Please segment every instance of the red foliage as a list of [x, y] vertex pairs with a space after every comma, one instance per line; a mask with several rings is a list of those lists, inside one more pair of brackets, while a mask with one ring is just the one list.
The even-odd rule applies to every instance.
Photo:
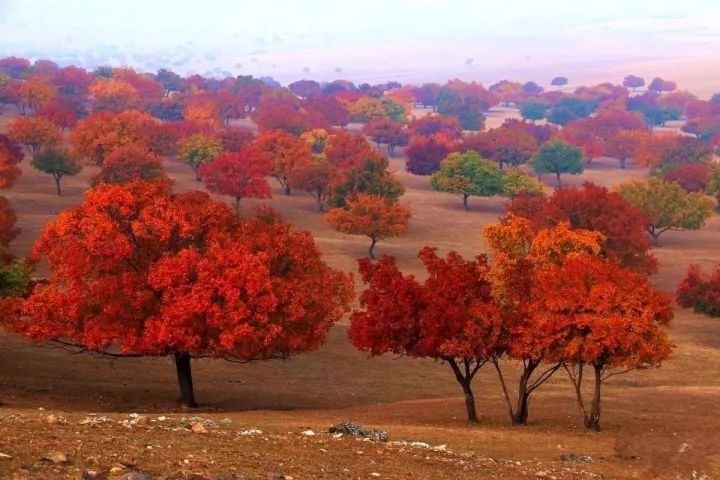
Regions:
[[237, 152], [229, 152], [223, 154], [209, 163], [200, 167], [201, 175], [209, 191], [216, 193], [233, 197], [235, 201], [235, 209], [239, 212], [239, 205], [242, 198], [269, 198], [271, 194], [270, 188], [265, 178], [270, 174], [270, 162], [268, 156], [250, 145], [245, 145]]
[[350, 133], [345, 131], [341, 131], [329, 137], [325, 152], [329, 163], [335, 167], [342, 169], [348, 169], [360, 166], [366, 159], [378, 155], [362, 135]]
[[345, 127], [349, 121], [349, 113], [342, 103], [334, 97], [325, 95], [316, 95], [306, 100], [304, 103], [305, 108], [309, 111], [315, 112], [322, 116], [329, 125], [335, 125]]
[[224, 128], [219, 130], [215, 133], [216, 137], [221, 141], [224, 151], [231, 152], [237, 152], [244, 146], [252, 142], [255, 136], [251, 132], [237, 129], [235, 128]]
[[689, 164], [676, 167], [666, 171], [663, 175], [663, 178], [668, 181], [673, 181], [679, 184], [685, 190], [689, 192], [695, 192], [704, 191], [707, 185], [710, 172], [709, 166], [702, 164]]
[[538, 143], [530, 133], [524, 130], [508, 128], [504, 126], [464, 137], [460, 148], [464, 150], [474, 150], [484, 157], [497, 161], [501, 169], [506, 164], [517, 166], [526, 162], [538, 151]]
[[388, 145], [388, 150], [391, 155], [394, 154], [395, 147], [407, 144], [408, 138], [408, 133], [403, 129], [403, 125], [386, 117], [372, 119], [365, 124], [362, 129], [363, 133], [371, 138], [377, 145], [384, 144]]
[[352, 288], [348, 277], [324, 264], [310, 233], [296, 230], [280, 221], [237, 218], [227, 206], [198, 191], [173, 195], [166, 183], [136, 182], [123, 185], [102, 185], [88, 192], [82, 204], [66, 211], [47, 226], [33, 248], [34, 259], [45, 257], [52, 273], [48, 285], [37, 285], [22, 306], [22, 315], [10, 321], [12, 329], [36, 341], [60, 339], [91, 351], [105, 351], [115, 347], [119, 353], [157, 356], [176, 355], [184, 402], [193, 405], [194, 399], [188, 387], [190, 356], [207, 355], [244, 361], [277, 358], [316, 348], [349, 304]]
[[312, 156], [309, 145], [303, 140], [283, 131], [273, 131], [260, 134], [255, 141], [255, 145], [257, 149], [268, 157], [270, 162], [270, 174], [277, 179], [286, 194], [290, 194], [290, 188], [289, 181], [295, 172], [312, 163]]
[[489, 277], [489, 267], [485, 255], [467, 261], [453, 251], [442, 259], [433, 249], [426, 247], [418, 253], [429, 275], [423, 284], [412, 276], [405, 276], [398, 269], [394, 259], [386, 256], [375, 263], [365, 259], [359, 261], [360, 273], [368, 287], [360, 297], [361, 308], [352, 314], [349, 336], [356, 347], [374, 354], [392, 353], [412, 357], [426, 357], [447, 362], [464, 390], [469, 421], [477, 422], [473, 396], [470, 384], [480, 367], [487, 361], [501, 353], [503, 346], [503, 320], [500, 309], [493, 298]]
[[410, 138], [409, 145], [406, 150], [407, 159], [406, 162], [406, 167], [409, 172], [419, 175], [430, 175], [439, 169], [440, 164], [445, 157], [457, 148], [457, 142], [444, 134], [441, 133], [429, 136], [422, 136], [416, 135]]
[[138, 180], [152, 180], [167, 179], [162, 167], [162, 163], [161, 158], [149, 151], [144, 146], [131, 144], [114, 149], [104, 160], [101, 171], [93, 180], [94, 186], [100, 183], [121, 184], [128, 183]]
[[69, 129], [73, 128], [77, 123], [78, 119], [74, 110], [68, 106], [58, 101], [53, 101], [42, 106], [36, 111], [37, 116], [46, 118], [60, 128], [63, 133], [66, 128]]
[[430, 136], [435, 134], [442, 133], [451, 138], [455, 139], [459, 139], [462, 133], [462, 129], [457, 117], [435, 114], [426, 116], [419, 118], [413, 118], [408, 125], [408, 129], [412, 135], [417, 135]]
[[598, 185], [587, 182], [580, 188], [567, 188], [557, 189], [549, 198], [521, 196], [516, 197], [509, 206], [508, 212], [530, 219], [536, 229], [554, 226], [564, 222], [569, 222], [572, 228], [596, 231], [600, 232], [604, 238], [602, 245], [604, 255], [626, 266], [650, 273], [657, 269], [657, 262], [654, 256], [650, 253], [651, 243], [645, 228], [647, 221], [644, 215], [637, 209], [633, 207], [618, 194]]
[[676, 297], [677, 303], [684, 308], [692, 308], [697, 312], [713, 317], [720, 317], [720, 266], [716, 266], [709, 275], [703, 273], [699, 265], [693, 264], [689, 266], [686, 276], [680, 283], [677, 288]]

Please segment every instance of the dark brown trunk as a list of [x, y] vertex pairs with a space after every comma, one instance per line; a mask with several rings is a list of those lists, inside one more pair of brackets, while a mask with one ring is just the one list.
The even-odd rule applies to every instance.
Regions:
[[375, 237], [371, 237], [371, 243], [369, 249], [369, 254], [370, 258], [374, 259], [376, 258], [374, 255], [374, 248], [377, 242], [377, 240]]
[[531, 392], [528, 388], [528, 384], [532, 374], [539, 365], [540, 362], [536, 361], [529, 361], [526, 365], [520, 378], [518, 389], [518, 399], [512, 423], [515, 425], [527, 425], [527, 422], [529, 414], [529, 400]]
[[455, 376], [463, 391], [465, 399], [465, 405], [468, 423], [474, 424], [478, 423], [478, 419], [477, 414], [474, 397], [471, 387], [471, 383], [475, 373], [478, 372], [476, 368], [472, 373], [466, 360], [464, 364], [466, 373], [464, 376], [457, 361], [451, 358], [446, 360], [450, 366]]
[[621, 158], [620, 161], [621, 169], [625, 169], [626, 167], [626, 158]]
[[561, 173], [557, 172], [556, 175], [557, 187], [561, 187], [562, 186], [561, 179]]
[[291, 195], [291, 188], [290, 186], [286, 184], [284, 188], [284, 194], [287, 196]]
[[62, 195], [60, 183], [61, 177], [62, 176], [54, 175], [54, 178], [56, 186], [57, 195], [60, 196]]
[[469, 195], [465, 194], [463, 196], [463, 206], [465, 211], [468, 211], [468, 201]]
[[600, 431], [601, 400], [602, 369], [602, 365], [596, 364], [598, 365], [594, 365], [594, 376], [595, 380], [594, 391], [590, 414], [588, 419], [587, 428], [596, 431]]
[[241, 198], [239, 197], [235, 197], [234, 207], [236, 216], [239, 216], [240, 214], [240, 204]]
[[175, 353], [174, 355], [177, 374], [181, 397], [180, 400], [182, 404], [192, 408], [197, 408], [198, 405], [195, 401], [192, 378], [191, 363], [191, 358], [189, 354], [183, 353]]

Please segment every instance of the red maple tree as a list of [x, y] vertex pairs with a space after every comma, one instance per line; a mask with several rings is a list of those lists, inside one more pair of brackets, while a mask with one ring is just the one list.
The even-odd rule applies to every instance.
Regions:
[[352, 295], [349, 277], [326, 266], [311, 235], [278, 220], [239, 218], [224, 204], [213, 200], [205, 193], [196, 191], [172, 195], [166, 182], [137, 182], [121, 185], [102, 185], [90, 191], [81, 205], [67, 210], [47, 226], [32, 250], [33, 259], [46, 258], [52, 275], [46, 285], [36, 285], [9, 327], [35, 341], [52, 341], [74, 349], [116, 356], [174, 356], [183, 403], [195, 407], [190, 364], [192, 357], [213, 357], [243, 362], [285, 357], [318, 347], [334, 322], [340, 318]]
[[269, 198], [271, 194], [270, 188], [265, 178], [270, 172], [270, 163], [267, 156], [252, 146], [246, 145], [237, 152], [224, 153], [209, 163], [200, 166], [200, 172], [204, 182], [209, 191], [234, 197], [235, 211], [239, 214], [240, 201], [244, 198]]

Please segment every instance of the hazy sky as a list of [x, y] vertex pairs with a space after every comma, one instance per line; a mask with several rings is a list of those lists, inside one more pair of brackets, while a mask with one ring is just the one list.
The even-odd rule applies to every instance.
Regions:
[[212, 0], [0, 0], [0, 54], [55, 58], [61, 63], [131, 65], [150, 71], [168, 65], [181, 72], [270, 75], [282, 80], [304, 77], [323, 79], [341, 76], [353, 79], [432, 79], [451, 76], [493, 78], [553, 69], [593, 68], [619, 61], [649, 61], [719, 55], [720, 49], [720, 0], [599, 0], [362, 0], [354, 2], [331, 0], [266, 1]]

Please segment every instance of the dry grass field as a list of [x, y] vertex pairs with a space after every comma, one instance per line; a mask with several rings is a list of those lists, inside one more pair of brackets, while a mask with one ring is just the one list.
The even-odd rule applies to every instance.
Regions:
[[[80, 478], [82, 469], [113, 470], [117, 478], [131, 470], [199, 478], [242, 473], [246, 479], [280, 478], [307, 479], [472, 479], [484, 478], [627, 479], [710, 479], [720, 474], [720, 322], [678, 308], [671, 334], [676, 347], [672, 358], [659, 369], [614, 377], [604, 392], [603, 432], [587, 433], [578, 418], [570, 384], [561, 372], [534, 395], [528, 427], [510, 427], [497, 379], [489, 368], [479, 374], [475, 386], [481, 424], [473, 427], [465, 424], [462, 394], [446, 366], [429, 361], [369, 357], [350, 346], [344, 324], [335, 326], [321, 350], [286, 361], [238, 365], [208, 359], [194, 362], [196, 393], [203, 406], [195, 412], [177, 408], [175, 374], [170, 358], [103, 360], [28, 343], [0, 332], [0, 433], [0, 459], [0, 478]], [[418, 250], [426, 244], [470, 256], [486, 251], [479, 231], [503, 213], [503, 198], [470, 198], [470, 211], [464, 212], [460, 198], [431, 191], [427, 179], [406, 173], [401, 155], [390, 162], [407, 190], [403, 200], [414, 213], [407, 236], [379, 243], [377, 253], [395, 255], [404, 271], [419, 272]], [[18, 215], [22, 233], [12, 246], [13, 254], [25, 255], [45, 223], [63, 209], [80, 201], [94, 171], [88, 167], [78, 177], [63, 179], [64, 195], [58, 198], [51, 178], [34, 170], [27, 161], [22, 164], [23, 176], [7, 194]], [[367, 240], [334, 232], [315, 209], [314, 200], [301, 192], [285, 197], [274, 184], [272, 203], [290, 223], [313, 232], [328, 264], [349, 271], [356, 271], [356, 259], [366, 253]], [[689, 263], [720, 264], [720, 218], [715, 217], [699, 232], [667, 232], [657, 253], [661, 270], [652, 278], [660, 288], [672, 292]], [[369, 443], [330, 437], [326, 428], [342, 420], [388, 430], [393, 441], [418, 441], [447, 446], [447, 450]], [[609, 186], [647, 171], [636, 168], [621, 170], [613, 159], [598, 159], [581, 176], [565, 179], [570, 186], [590, 181]], [[178, 191], [199, 188], [189, 167], [174, 159], [165, 163]], [[221, 427], [195, 434], [182, 428], [182, 418], [196, 416], [215, 421]], [[113, 421], [97, 427], [81, 423], [92, 412]], [[68, 455], [69, 464], [39, 460], [53, 451]], [[561, 461], [562, 454], [591, 455], [593, 462]], [[133, 412], [147, 419], [126, 427], [121, 424]], [[261, 429], [263, 434], [241, 435], [249, 426]], [[490, 116], [489, 125], [500, 122], [506, 111]], [[8, 114], [0, 119], [0, 131], [6, 129]], [[302, 435], [310, 427], [317, 435]]]

